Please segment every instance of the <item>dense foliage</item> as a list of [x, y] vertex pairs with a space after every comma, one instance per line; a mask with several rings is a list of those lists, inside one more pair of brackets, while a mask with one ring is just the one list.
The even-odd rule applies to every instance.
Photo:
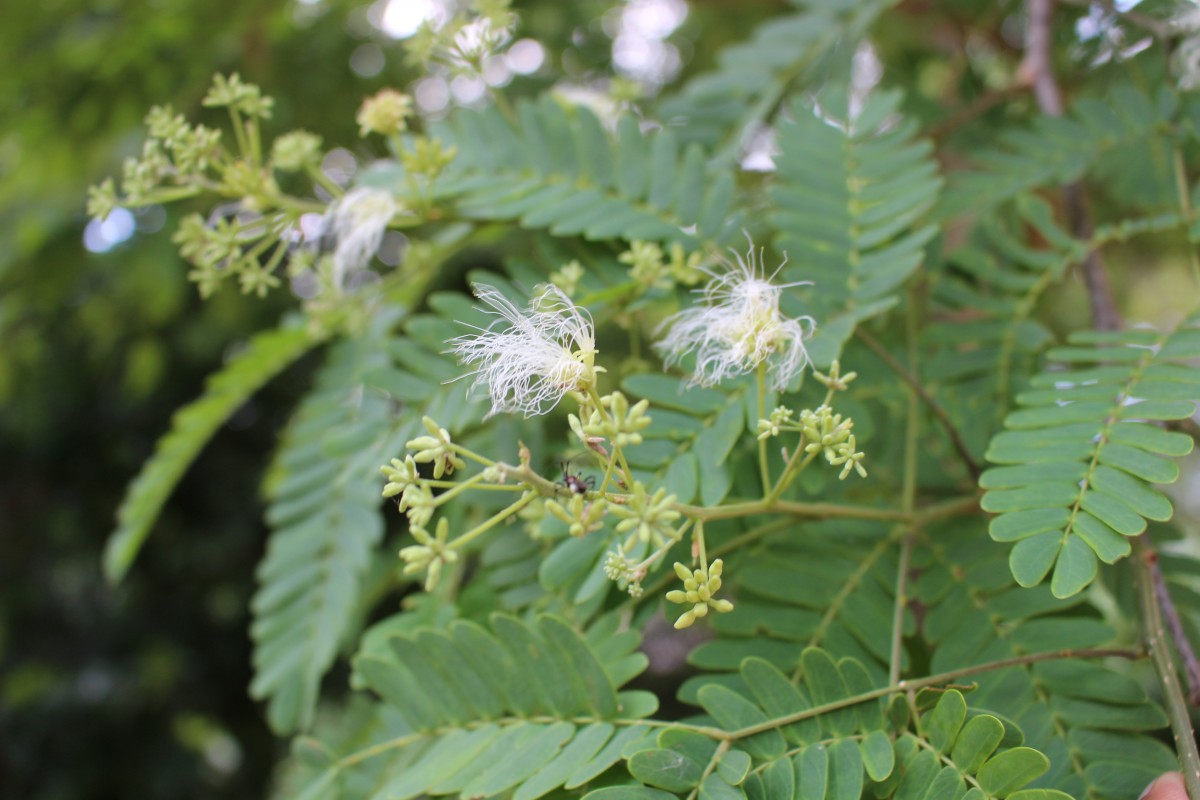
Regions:
[[[89, 196], [98, 220], [135, 208], [188, 207], [171, 236], [205, 305], [232, 308], [244, 339], [174, 417], [122, 500], [102, 561], [109, 582], [135, 580], [164, 508], [203, 449], [256, 395], [311, 369], [264, 468], [266, 543], [249, 604], [253, 695], [275, 733], [293, 743], [274, 780], [279, 796], [330, 797], [853, 798], [1124, 798], [1181, 763], [1196, 794], [1200, 768], [1182, 681], [1200, 693], [1200, 671], [1189, 643], [1200, 613], [1196, 566], [1168, 491], [1193, 447], [1200, 358], [1195, 174], [1200, 102], [1190, 90], [1190, 20], [1165, 3], [1132, 10], [970, 3], [920, 10], [883, 2], [810, 0], [752, 14], [698, 4], [687, 26], [699, 55], [684, 73], [613, 81], [582, 35], [567, 49], [539, 14], [552, 7], [480, 0], [424, 26], [402, 44], [409, 72], [320, 135], [301, 128], [299, 87], [255, 85], [228, 71], [181, 113], [161, 101], [145, 117], [145, 144]], [[552, 63], [496, 80], [533, 34]], [[639, 3], [573, 9], [616, 27]], [[429, 101], [429, 80], [460, 88], [449, 105]], [[246, 322], [286, 306], [278, 323], [248, 335]], [[707, 38], [753, 23], [742, 39], [709, 49]]]

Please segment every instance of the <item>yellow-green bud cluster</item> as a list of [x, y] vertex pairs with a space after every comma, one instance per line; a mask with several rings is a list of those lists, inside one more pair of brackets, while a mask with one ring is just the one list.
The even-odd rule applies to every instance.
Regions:
[[465, 468], [465, 462], [454, 452], [451, 438], [447, 430], [429, 417], [423, 417], [422, 422], [429, 435], [417, 437], [407, 442], [406, 447], [417, 452], [412, 456], [416, 463], [433, 463], [433, 474], [435, 479], [440, 479], [444, 476], [452, 475], [455, 470]]
[[555, 517], [569, 526], [569, 534], [574, 537], [581, 537], [600, 528], [608, 505], [602, 498], [587, 502], [582, 494], [574, 494], [565, 506], [552, 499], [546, 500], [545, 509]]
[[411, 527], [410, 532], [419, 544], [404, 547], [399, 552], [399, 556], [405, 563], [403, 573], [409, 575], [426, 572], [425, 591], [432, 591], [436, 586], [444, 564], [456, 562], [459, 554], [447, 546], [449, 526], [447, 521], [444, 517], [438, 521], [435, 535], [431, 537], [423, 527]]
[[684, 590], [673, 590], [667, 593], [666, 598], [670, 602], [680, 604], [690, 604], [691, 608], [683, 613], [673, 625], [677, 629], [689, 627], [698, 619], [706, 616], [710, 608], [718, 612], [724, 613], [733, 610], [733, 604], [728, 600], [714, 598], [722, 584], [723, 561], [717, 558], [706, 568], [691, 570], [677, 561], [674, 565], [675, 572], [684, 585]]
[[634, 484], [633, 490], [625, 505], [612, 505], [613, 514], [621, 518], [615, 529], [619, 533], [629, 533], [630, 537], [627, 546], [631, 546], [634, 541], [650, 542], [658, 548], [674, 537], [673, 523], [682, 515], [672, 507], [676, 500], [675, 495], [667, 495], [665, 488], [659, 488], [652, 496], [641, 482]]
[[550, 275], [550, 282], [559, 288], [569, 297], [573, 297], [578, 289], [578, 285], [585, 273], [584, 267], [576, 260], [572, 260]]
[[443, 148], [441, 141], [418, 135], [412, 143], [412, 147], [401, 153], [401, 162], [408, 173], [415, 175], [423, 175], [431, 179], [436, 178], [453, 160], [457, 152], [457, 147], [453, 146], [447, 148]]
[[778, 436], [787, 424], [791, 421], [793, 414], [792, 409], [786, 407], [780, 406], [773, 411], [768, 419], [759, 419], [757, 427], [759, 440], [764, 440], [771, 437]]
[[622, 547], [618, 546], [616, 550], [607, 552], [603, 566], [606, 577], [615, 582], [633, 598], [640, 598], [644, 591], [641, 581], [644, 576], [644, 571], [639, 563], [630, 559], [626, 556]]
[[608, 439], [617, 447], [623, 448], [640, 444], [643, 440], [641, 433], [651, 422], [651, 418], [646, 413], [649, 407], [649, 401], [644, 399], [631, 406], [623, 393], [617, 391], [601, 398], [601, 402], [608, 410], [608, 414], [604, 416], [599, 409], [594, 409], [584, 424], [572, 415], [569, 421], [572, 428], [590, 448], [603, 439]]
[[834, 413], [828, 406], [822, 405], [816, 411], [806, 410], [801, 413], [799, 425], [806, 441], [805, 452], [810, 453], [822, 452], [829, 464], [836, 466], [844, 465], [838, 479], [845, 479], [853, 469], [862, 477], [867, 477], [867, 472], [860, 462], [864, 457], [863, 453], [857, 451], [855, 437], [851, 430], [853, 426], [853, 420]]
[[360, 135], [364, 136], [373, 133], [389, 136], [399, 134], [407, 129], [407, 118], [412, 114], [412, 100], [410, 96], [392, 89], [384, 89], [373, 96], [366, 98], [359, 109], [356, 120], [360, 127]]
[[275, 140], [272, 147], [271, 158], [272, 165], [277, 169], [288, 172], [318, 167], [321, 160], [322, 139], [315, 134], [300, 129], [284, 134]]

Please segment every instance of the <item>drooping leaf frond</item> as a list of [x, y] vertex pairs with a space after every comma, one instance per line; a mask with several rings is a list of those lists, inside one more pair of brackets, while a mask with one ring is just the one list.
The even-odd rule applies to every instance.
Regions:
[[769, 21], [757, 29], [749, 40], [727, 47], [719, 54], [717, 67], [693, 77], [679, 91], [662, 99], [655, 112], [667, 126], [678, 129], [682, 137], [718, 151], [717, 157], [725, 162], [739, 155], [748, 138], [770, 123], [785, 98], [829, 69], [828, 60], [837, 49], [850, 50], [888, 4], [874, 1], [848, 4], [834, 0], [808, 0], [796, 13]]
[[412, 427], [413, 417], [397, 427], [388, 396], [365, 386], [363, 376], [389, 362], [382, 338], [342, 341], [331, 350], [314, 388], [294, 415], [276, 459], [266, 518], [272, 529], [266, 556], [258, 571], [260, 586], [252, 602], [255, 678], [250, 688], [254, 698], [269, 699], [268, 717], [273, 728], [285, 732], [309, 727], [321, 680], [335, 658], [359, 609], [371, 554], [382, 538], [384, 525], [377, 481], [378, 467]]
[[740, 226], [733, 209], [734, 185], [732, 171], [709, 172], [705, 151], [696, 143], [683, 148], [670, 128], [645, 133], [636, 118], [627, 114], [618, 119], [614, 136], [586, 106], [569, 106], [547, 94], [537, 101], [518, 104], [519, 123], [515, 124], [494, 108], [459, 112], [449, 120], [442, 136], [458, 145], [458, 157], [439, 185], [439, 195], [453, 202], [459, 214], [474, 220], [515, 220], [528, 229], [547, 229], [557, 236], [580, 235], [588, 239], [632, 239], [685, 242], [725, 242]]
[[1194, 316], [1166, 335], [1148, 330], [1076, 333], [1070, 338], [1071, 346], [1050, 350], [1050, 359], [1068, 366], [1034, 377], [1031, 389], [1017, 397], [1022, 408], [1006, 417], [1006, 430], [994, 436], [986, 456], [1000, 466], [983, 473], [984, 509], [998, 514], [988, 529], [994, 540], [1015, 543], [1009, 558], [1013, 573], [1022, 586], [1037, 586], [1052, 570], [1051, 588], [1056, 597], [1068, 597], [1084, 589], [1096, 575], [1099, 560], [1111, 564], [1130, 553], [1129, 538], [1144, 532], [1147, 520], [1168, 520], [1174, 511], [1168, 498], [1150, 485], [1175, 482], [1180, 470], [1170, 459], [1191, 451], [1192, 437], [1163, 430], [1153, 423], [1190, 417], [1200, 396], [1200, 373], [1186, 361], [1200, 356], [1200, 317]]
[[828, 366], [859, 324], [898, 303], [897, 287], [922, 263], [925, 244], [936, 234], [935, 226], [917, 226], [935, 201], [942, 183], [928, 142], [914, 139], [915, 125], [895, 120], [901, 96], [893, 92], [873, 93], [853, 116], [847, 93], [838, 91], [819, 97], [815, 109], [797, 101], [790, 106], [790, 118], [779, 127], [778, 181], [769, 190], [776, 207], [769, 219], [778, 233], [774, 244], [791, 259], [784, 273], [788, 280], [806, 280], [814, 283], [806, 312], [818, 319], [818, 331], [808, 346], [815, 364]]
[[[1006, 200], [1038, 187], [1064, 184], [1077, 180], [1103, 156], [1122, 146], [1141, 141], [1171, 122], [1177, 111], [1178, 97], [1164, 87], [1154, 98], [1128, 84], [1112, 89], [1110, 102], [1089, 98], [1081, 99], [1062, 117], [1039, 115], [1029, 126], [1003, 131], [992, 149], [971, 153], [971, 159], [979, 166], [978, 170], [955, 173], [940, 206], [944, 215], [959, 214], [965, 209], [983, 210], [993, 208]], [[1141, 167], [1140, 182], [1145, 183], [1145, 168]]]
[[104, 572], [110, 582], [119, 581], [128, 569], [148, 535], [163, 505], [188, 467], [219, 428], [254, 392], [319, 342], [302, 326], [290, 326], [259, 334], [222, 369], [210, 377], [204, 395], [176, 412], [171, 423], [171, 430], [158, 441], [154, 454], [143, 466], [137, 477], [130, 483], [117, 515], [117, 527], [107, 542], [104, 558]]
[[354, 668], [361, 684], [382, 699], [388, 727], [376, 731], [376, 739], [332, 755], [325, 770], [314, 775], [310, 790], [316, 796], [335, 791], [338, 796], [404, 799], [426, 794], [451, 794], [464, 797], [488, 797], [512, 791], [512, 797], [533, 800], [559, 787], [581, 787], [618, 762], [626, 745], [644, 738], [650, 731], [638, 718], [654, 711], [645, 692], [620, 692], [620, 683], [635, 677], [596, 648], [616, 630], [601, 631], [601, 641], [590, 642], [557, 617], [543, 615], [531, 623], [496, 614], [488, 627], [457, 620], [443, 630], [423, 628], [396, 633], [381, 648], [359, 655]]
[[[1004, 548], [984, 538], [981, 524], [941, 524], [929, 532], [930, 548], [915, 562], [921, 571], [913, 596], [926, 610], [921, 626], [921, 637], [933, 648], [929, 671], [938, 674], [1031, 654], [1059, 652], [1065, 648], [1097, 648], [1109, 645], [1116, 634], [1078, 594], [1065, 600], [1054, 597], [1047, 585], [1027, 589], [1017, 585], [1006, 567]], [[1134, 749], [1155, 750], [1154, 742], [1143, 734], [1166, 726], [1167, 719], [1136, 680], [1099, 662], [1069, 659], [1012, 667], [970, 677], [979, 687], [967, 696], [970, 707], [1014, 722], [1027, 736], [1030, 744], [1048, 755], [1052, 764], [1043, 782], [1078, 797], [1088, 790], [1100, 793], [1121, 759], [1105, 743], [1114, 738], [1129, 741]]]

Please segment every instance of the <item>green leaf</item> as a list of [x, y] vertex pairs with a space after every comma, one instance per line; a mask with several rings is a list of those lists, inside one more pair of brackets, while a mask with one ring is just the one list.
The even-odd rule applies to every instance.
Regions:
[[987, 761], [979, 770], [976, 777], [980, 787], [989, 794], [1004, 798], [1042, 775], [1049, 768], [1050, 763], [1046, 756], [1036, 750], [1026, 747], [1016, 747], [1002, 752]]
[[751, 756], [747, 752], [737, 749], [731, 749], [717, 762], [717, 773], [732, 786], [740, 785], [745, 779], [752, 764]]
[[1085, 540], [1079, 536], [1072, 534], [1067, 536], [1055, 566], [1051, 584], [1052, 593], [1059, 598], [1067, 598], [1079, 592], [1093, 580], [1097, 572], [1097, 558], [1095, 553]]
[[[741, 663], [741, 675], [753, 693], [757, 701], [770, 717], [777, 718], [809, 710], [812, 706], [791, 681], [769, 662], [757, 657], [749, 657]], [[820, 736], [820, 725], [816, 718], [810, 718], [785, 726], [780, 729], [787, 741], [795, 745], [800, 745], [818, 740]]]
[[930, 742], [939, 753], [948, 753], [953, 745], [966, 718], [967, 706], [962, 694], [954, 689], [944, 693], [933, 710], [922, 718], [922, 727]]
[[466, 796], [488, 797], [499, 794], [521, 783], [550, 761], [575, 734], [575, 726], [565, 721], [546, 726], [542, 726], [517, 749], [497, 761], [488, 769], [469, 783], [461, 792]]
[[596, 756], [575, 771], [563, 784], [564, 788], [570, 790], [589, 782], [621, 759], [624, 748], [643, 740], [653, 742], [650, 728], [641, 725], [637, 725], [618, 731]]
[[[725, 729], [732, 731], [769, 722], [769, 718], [761, 709], [739, 694], [720, 685], [708, 685], [700, 689], [698, 697], [703, 708]], [[771, 729], [738, 741], [754, 756], [763, 759], [779, 758], [786, 750], [786, 743], [782, 734], [777, 729]]]
[[555, 758], [521, 784], [513, 795], [513, 800], [534, 800], [562, 785], [575, 772], [594, 757], [611, 738], [614, 730], [612, 725], [607, 723], [594, 723], [579, 731]]
[[963, 728], [958, 737], [951, 753], [951, 757], [955, 764], [967, 774], [975, 774], [985, 761], [998, 747], [1004, 736], [1004, 725], [993, 716], [982, 714], [971, 718]]
[[883, 730], [873, 730], [864, 736], [860, 744], [863, 765], [871, 781], [882, 782], [891, 775], [895, 765], [895, 756], [892, 741]]
[[188, 467], [219, 428], [251, 395], [320, 341], [303, 326], [281, 328], [258, 334], [219, 371], [209, 378], [203, 395], [174, 413], [170, 431], [157, 442], [155, 452], [130, 484], [117, 513], [117, 526], [106, 543], [103, 564], [105, 576], [110, 583], [117, 583], [123, 578], [148, 535], [163, 505]]
[[[815, 648], [808, 648], [802, 653], [801, 664], [805, 681], [811, 692], [814, 704], [822, 705], [850, 697], [849, 690], [837, 666], [832, 659], [825, 651]], [[846, 736], [852, 734], [856, 726], [856, 718], [853, 708], [848, 708], [827, 713], [820, 718], [823, 727], [836, 736]]]
[[585, 794], [583, 800], [677, 800], [675, 795], [653, 788], [633, 786], [613, 786], [595, 790]]
[[732, 786], [719, 774], [713, 773], [706, 777], [700, 787], [699, 796], [702, 800], [746, 800], [746, 794], [739, 789]]
[[857, 742], [850, 739], [842, 739], [833, 743], [829, 749], [830, 760], [829, 781], [827, 792], [827, 800], [858, 800], [862, 793], [864, 782], [864, 764]]
[[829, 773], [830, 769], [828, 748], [822, 744], [814, 744], [804, 748], [794, 762], [797, 774], [796, 781], [798, 789], [797, 800], [824, 800], [829, 782]]
[[1082, 369], [1048, 370], [1032, 382], [1043, 389], [1018, 396], [1023, 407], [1005, 418], [1006, 430], [992, 438], [987, 455], [993, 463], [1014, 465], [985, 473], [980, 482], [988, 490], [981, 501], [983, 509], [999, 514], [988, 529], [995, 541], [1016, 542], [1009, 560], [1019, 584], [1034, 586], [1053, 568], [1052, 589], [1056, 596], [1067, 597], [1082, 591], [1098, 574], [1097, 560], [1113, 564], [1131, 551], [1118, 537], [1140, 535], [1150, 520], [1168, 521], [1174, 512], [1168, 497], [1146, 483], [1169, 483], [1177, 479], [1180, 469], [1160, 453], [1185, 453], [1191, 445], [1137, 420], [1170, 420], [1192, 415], [1200, 392], [1199, 372], [1181, 356], [1200, 327], [1195, 316], [1165, 335], [1146, 330], [1085, 332], [1072, 336], [1075, 346], [1050, 350], [1049, 358], [1090, 365]]
[[1054, 564], [1058, 556], [1062, 542], [1062, 534], [1056, 531], [1050, 531], [1020, 540], [1010, 553], [1010, 567], [1015, 578], [1021, 586], [1030, 587], [1039, 584]]
[[636, 753], [628, 761], [629, 772], [635, 778], [645, 784], [674, 792], [687, 792], [698, 785], [704, 773], [706, 762], [697, 762], [685, 754], [665, 749], [652, 749]]

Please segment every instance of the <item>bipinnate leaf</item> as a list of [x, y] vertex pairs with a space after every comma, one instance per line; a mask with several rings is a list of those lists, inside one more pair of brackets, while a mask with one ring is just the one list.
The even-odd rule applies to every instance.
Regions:
[[120, 581], [132, 563], [149, 533], [163, 505], [188, 467], [219, 428], [252, 394], [320, 341], [303, 326], [288, 326], [258, 334], [224, 366], [209, 378], [204, 393], [196, 400], [178, 410], [172, 418], [170, 431], [157, 442], [155, 451], [130, 484], [117, 513], [117, 526], [106, 543], [103, 562], [104, 575], [111, 584]]
[[1000, 466], [982, 473], [979, 484], [987, 490], [981, 502], [984, 509], [997, 513], [989, 531], [996, 541], [1015, 542], [1010, 560], [1014, 575], [1023, 586], [1036, 585], [1052, 572], [1051, 589], [1055, 597], [1070, 597], [1089, 585], [1097, 574], [1098, 562], [1113, 563], [1129, 554], [1127, 538], [1144, 532], [1148, 520], [1165, 521], [1174, 513], [1168, 497], [1149, 484], [1174, 482], [1179, 468], [1164, 456], [1176, 457], [1191, 450], [1191, 439], [1187, 435], [1160, 430], [1152, 423], [1190, 417], [1200, 399], [1200, 371], [1191, 363], [1200, 351], [1200, 315], [1195, 315], [1167, 334], [1141, 329], [1112, 332], [1082, 332], [1070, 336], [1070, 346], [1050, 350], [1049, 358], [1067, 366], [1064, 370], [1050, 370], [1032, 379], [1033, 390], [1017, 396], [1022, 408], [1008, 415], [1004, 430], [992, 439], [987, 458]]
[[[867, 96], [864, 108], [853, 114], [847, 91], [829, 88], [816, 100], [817, 108], [796, 100], [778, 130], [780, 153], [776, 160], [778, 179], [770, 192], [776, 208], [769, 221], [779, 233], [775, 245], [799, 266], [784, 273], [790, 280], [809, 280], [821, 287], [808, 298], [812, 311], [822, 323], [807, 347], [815, 363], [825, 366], [838, 357], [844, 344], [860, 323], [887, 310], [898, 302], [897, 289], [917, 267], [936, 228], [921, 224], [923, 216], [935, 203], [942, 184], [929, 142], [914, 138], [914, 126], [907, 122], [894, 123], [901, 100], [900, 93], [876, 91]], [[830, 116], [840, 118], [839, 124], [830, 124]]]

